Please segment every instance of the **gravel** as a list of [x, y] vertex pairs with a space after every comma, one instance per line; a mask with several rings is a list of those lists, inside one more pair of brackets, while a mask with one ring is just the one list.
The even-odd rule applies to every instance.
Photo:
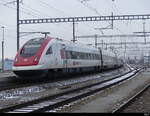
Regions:
[[[120, 70], [116, 70], [115, 72], [103, 73], [97, 74], [93, 76], [93, 75], [83, 77], [75, 79], [72, 78], [72, 79], [61, 81], [50, 83], [38, 85], [27, 87], [20, 88], [16, 89], [7, 90], [3, 91], [0, 92], [0, 109], [3, 108], [11, 106], [15, 104], [21, 103], [33, 100], [33, 99], [37, 99], [42, 97], [55, 94], [59, 92], [60, 92], [64, 91], [59, 88], [63, 87], [69, 84], [69, 85], [83, 85], [84, 82], [84, 85], [87, 80], [90, 84], [95, 79], [104, 80], [109, 79], [107, 78], [106, 78], [109, 74], [109, 78], [110, 78], [112, 78], [112, 75], [120, 74], [122, 72], [127, 71], [126, 68], [121, 68]], [[83, 82], [80, 84], [79, 83], [79, 82]]]
[[150, 99], [150, 88], [146, 91], [138, 98], [131, 104], [123, 111], [121, 112], [126, 113], [145, 113], [150, 112], [150, 101], [149, 103]]
[[[124, 82], [124, 83], [118, 85], [96, 94], [92, 97], [87, 98], [86, 100], [82, 100], [77, 103], [76, 103], [73, 105], [62, 109], [56, 112], [74, 112], [78, 113], [83, 112], [89, 113], [87, 112], [101, 113], [101, 112], [106, 113], [111, 112], [114, 110], [127, 100], [134, 95], [143, 88], [146, 84], [150, 83], [150, 79], [149, 77], [150, 73], [150, 69], [146, 70], [148, 71], [142, 73], [137, 76], [136, 77]], [[139, 98], [143, 100], [139, 100], [138, 104], [133, 104], [132, 107], [130, 107], [123, 112], [129, 113], [127, 112], [136, 112], [140, 113], [147, 112], [145, 113], [150, 112], [150, 100], [149, 93], [150, 95], [150, 90], [148, 90], [144, 95]], [[145, 98], [144, 96], [145, 94]]]

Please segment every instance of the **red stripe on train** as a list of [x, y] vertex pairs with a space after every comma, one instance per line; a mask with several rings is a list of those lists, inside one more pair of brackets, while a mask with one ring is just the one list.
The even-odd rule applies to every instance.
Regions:
[[46, 39], [45, 39], [43, 43], [42, 43], [40, 47], [37, 51], [35, 55], [30, 57], [25, 58], [20, 56], [20, 53], [23, 47], [19, 50], [15, 58], [14, 63], [13, 65], [16, 66], [26, 66], [37, 65], [38, 64], [42, 54], [46, 46], [52, 38], [48, 38]]

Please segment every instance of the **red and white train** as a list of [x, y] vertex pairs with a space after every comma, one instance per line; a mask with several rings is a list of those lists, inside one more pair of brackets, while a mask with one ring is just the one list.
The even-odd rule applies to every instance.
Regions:
[[33, 76], [37, 77], [38, 76], [42, 77], [48, 74], [53, 75], [51, 74], [58, 73], [56, 74], [63, 73], [70, 73], [75, 72], [73, 73], [84, 71], [94, 70], [98, 70], [110, 68], [116, 68], [122, 66], [122, 61], [117, 58], [115, 54], [109, 51], [82, 44], [77, 43], [73, 43], [73, 42], [55, 38], [47, 37], [45, 38], [36, 38], [32, 39], [25, 43], [21, 49], [18, 52], [14, 60], [13, 68], [13, 72], [20, 77], [28, 77]]

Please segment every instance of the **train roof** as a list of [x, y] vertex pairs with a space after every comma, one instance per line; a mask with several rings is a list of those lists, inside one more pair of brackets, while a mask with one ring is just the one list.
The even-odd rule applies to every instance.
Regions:
[[81, 49], [85, 50], [83, 49], [90, 50], [91, 52], [91, 49], [94, 53], [95, 52], [99, 51], [99, 49], [94, 47], [94, 46], [87, 45], [82, 43], [76, 42], [75, 43], [71, 41], [66, 40], [57, 38], [52, 38], [54, 39], [62, 44], [66, 45], [66, 47], [68, 47], [69, 49], [69, 47], [73, 49], [73, 48], [77, 48]]
[[115, 56], [115, 52], [114, 52], [111, 50], [109, 50], [101, 49], [104, 55], [113, 56]]
[[58, 42], [63, 45], [63, 44], [66, 45], [66, 49], [70, 49], [74, 50], [79, 49], [81, 51], [85, 51], [83, 52], [88, 51], [90, 51], [94, 53], [95, 52], [99, 52], [99, 49], [101, 49], [103, 53], [104, 54], [112, 56], [114, 56], [114, 52], [110, 51], [111, 50], [107, 50], [100, 48], [95, 48], [95, 46], [87, 45], [79, 42], [75, 42], [75, 43], [71, 41], [63, 39], [53, 37], [49, 37], [47, 36], [46, 38], [40, 37], [31, 39], [30, 41], [40, 41], [40, 42], [44, 39], [49, 39], [56, 40]]
[[[54, 39], [62, 44], [66, 45], [66, 48], [74, 50], [74, 48], [78, 49], [77, 48], [81, 51], [83, 50], [84, 52], [89, 51], [94, 52], [92, 53], [96, 53], [100, 51], [98, 50], [101, 49], [103, 54], [111, 56], [115, 56], [115, 53], [111, 50], [107, 50], [100, 48], [95, 48], [95, 46], [87, 45], [79, 42], [75, 42], [75, 43], [71, 41], [63, 39], [55, 38], [51, 38], [53, 39]], [[52, 37], [48, 37], [50, 38]]]

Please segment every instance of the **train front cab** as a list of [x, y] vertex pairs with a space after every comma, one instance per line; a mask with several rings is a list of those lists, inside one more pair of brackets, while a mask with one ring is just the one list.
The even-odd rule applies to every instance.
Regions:
[[46, 46], [50, 40], [49, 39], [39, 38], [35, 38], [37, 39], [32, 39], [30, 40], [20, 49], [15, 58], [13, 66], [13, 72], [20, 77], [26, 77], [31, 76], [35, 75], [33, 76], [43, 75], [45, 72], [46, 71], [41, 68], [43, 68], [41, 64], [39, 64], [40, 59], [43, 52]]

